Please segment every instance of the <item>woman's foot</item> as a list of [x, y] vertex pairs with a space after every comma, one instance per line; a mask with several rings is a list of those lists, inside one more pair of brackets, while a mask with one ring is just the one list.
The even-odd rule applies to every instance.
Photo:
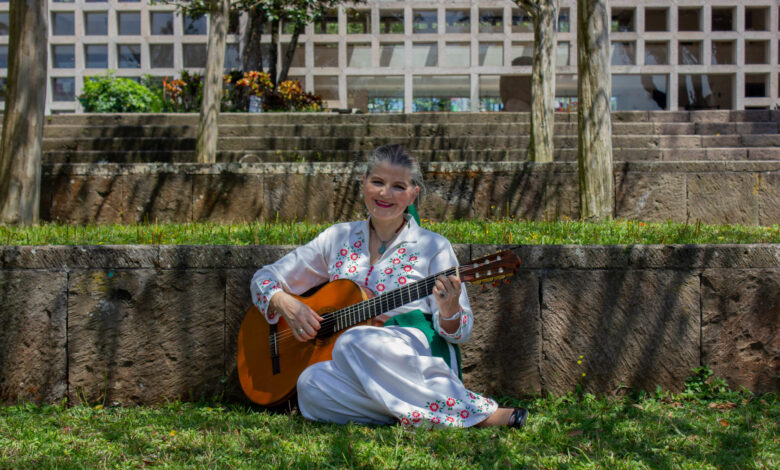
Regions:
[[517, 428], [521, 428], [525, 423], [528, 413], [527, 409], [521, 408], [498, 408], [494, 413], [485, 420], [476, 425], [480, 427], [507, 426]]

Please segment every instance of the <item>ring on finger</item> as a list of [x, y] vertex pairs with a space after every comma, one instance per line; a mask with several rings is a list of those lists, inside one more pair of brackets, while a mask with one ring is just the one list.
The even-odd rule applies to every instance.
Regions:
[[439, 296], [443, 298], [447, 295], [445, 291], [439, 291]]
[[297, 331], [297, 332], [300, 336], [303, 332], [303, 329], [302, 328], [298, 328]]

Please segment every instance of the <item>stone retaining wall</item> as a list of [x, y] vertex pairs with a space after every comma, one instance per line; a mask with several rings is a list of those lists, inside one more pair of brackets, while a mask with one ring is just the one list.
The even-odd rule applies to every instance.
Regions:
[[[692, 368], [705, 363], [733, 386], [744, 386], [757, 392], [780, 391], [780, 335], [776, 332], [780, 313], [780, 245], [723, 245], [719, 246], [524, 246], [514, 248], [522, 261], [521, 271], [507, 283], [481, 293], [481, 288], [469, 287], [477, 321], [471, 341], [464, 347], [464, 379], [469, 387], [492, 394], [564, 393], [580, 385], [590, 392], [612, 394], [628, 387], [653, 390], [658, 386], [679, 391]], [[72, 404], [83, 399], [127, 404], [153, 403], [172, 398], [193, 399], [216, 396], [244, 400], [235, 373], [236, 338], [241, 319], [250, 305], [248, 283], [254, 271], [294, 248], [287, 246], [226, 246], [8, 247], [0, 247], [0, 403], [24, 399], [53, 403], [67, 397]], [[462, 262], [498, 250], [501, 246], [455, 245]]]
[[[243, 220], [300, 220], [325, 221], [348, 220], [362, 215], [364, 210], [360, 190], [363, 165], [355, 163], [269, 163], [243, 164], [74, 164], [48, 165], [44, 167], [41, 213], [44, 220], [72, 223], [132, 223], [145, 221], [176, 222], [202, 221], [233, 222]], [[767, 225], [780, 223], [780, 161], [723, 161], [719, 162], [628, 162], [615, 164], [615, 213], [617, 217], [650, 221], [760, 224]], [[513, 217], [534, 220], [567, 218], [579, 219], [577, 163], [483, 162], [479, 163], [430, 163], [423, 166], [428, 190], [421, 203], [421, 215], [432, 220]]]

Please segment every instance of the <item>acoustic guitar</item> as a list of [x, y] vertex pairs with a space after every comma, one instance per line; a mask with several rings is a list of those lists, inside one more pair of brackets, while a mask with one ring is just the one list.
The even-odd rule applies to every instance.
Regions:
[[263, 406], [275, 406], [289, 399], [294, 393], [298, 377], [307, 366], [331, 359], [332, 350], [337, 339], [346, 329], [356, 325], [381, 325], [387, 317], [384, 313], [432, 294], [437, 276], [457, 275], [462, 282], [477, 284], [500, 280], [516, 273], [520, 262], [512, 251], [507, 250], [499, 253], [474, 260], [465, 265], [453, 268], [377, 296], [373, 292], [346, 279], [336, 280], [325, 284], [310, 296], [294, 296], [324, 318], [315, 339], [305, 342], [300, 342], [294, 338], [282, 315], [277, 324], [270, 325], [256, 307], [250, 308], [242, 322], [238, 336], [238, 374], [243, 391], [250, 400]]

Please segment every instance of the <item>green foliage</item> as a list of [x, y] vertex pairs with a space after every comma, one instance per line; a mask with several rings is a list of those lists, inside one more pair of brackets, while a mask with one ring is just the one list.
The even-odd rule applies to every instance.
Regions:
[[104, 77], [92, 77], [86, 80], [81, 94], [78, 99], [86, 112], [161, 112], [163, 105], [162, 100], [145, 86], [127, 78], [114, 77], [113, 71], [109, 71]]
[[686, 379], [683, 396], [687, 398], [702, 399], [709, 400], [721, 398], [733, 398], [735, 392], [731, 392], [724, 378], [713, 377], [714, 373], [708, 366], [703, 366], [692, 369], [693, 375]]

